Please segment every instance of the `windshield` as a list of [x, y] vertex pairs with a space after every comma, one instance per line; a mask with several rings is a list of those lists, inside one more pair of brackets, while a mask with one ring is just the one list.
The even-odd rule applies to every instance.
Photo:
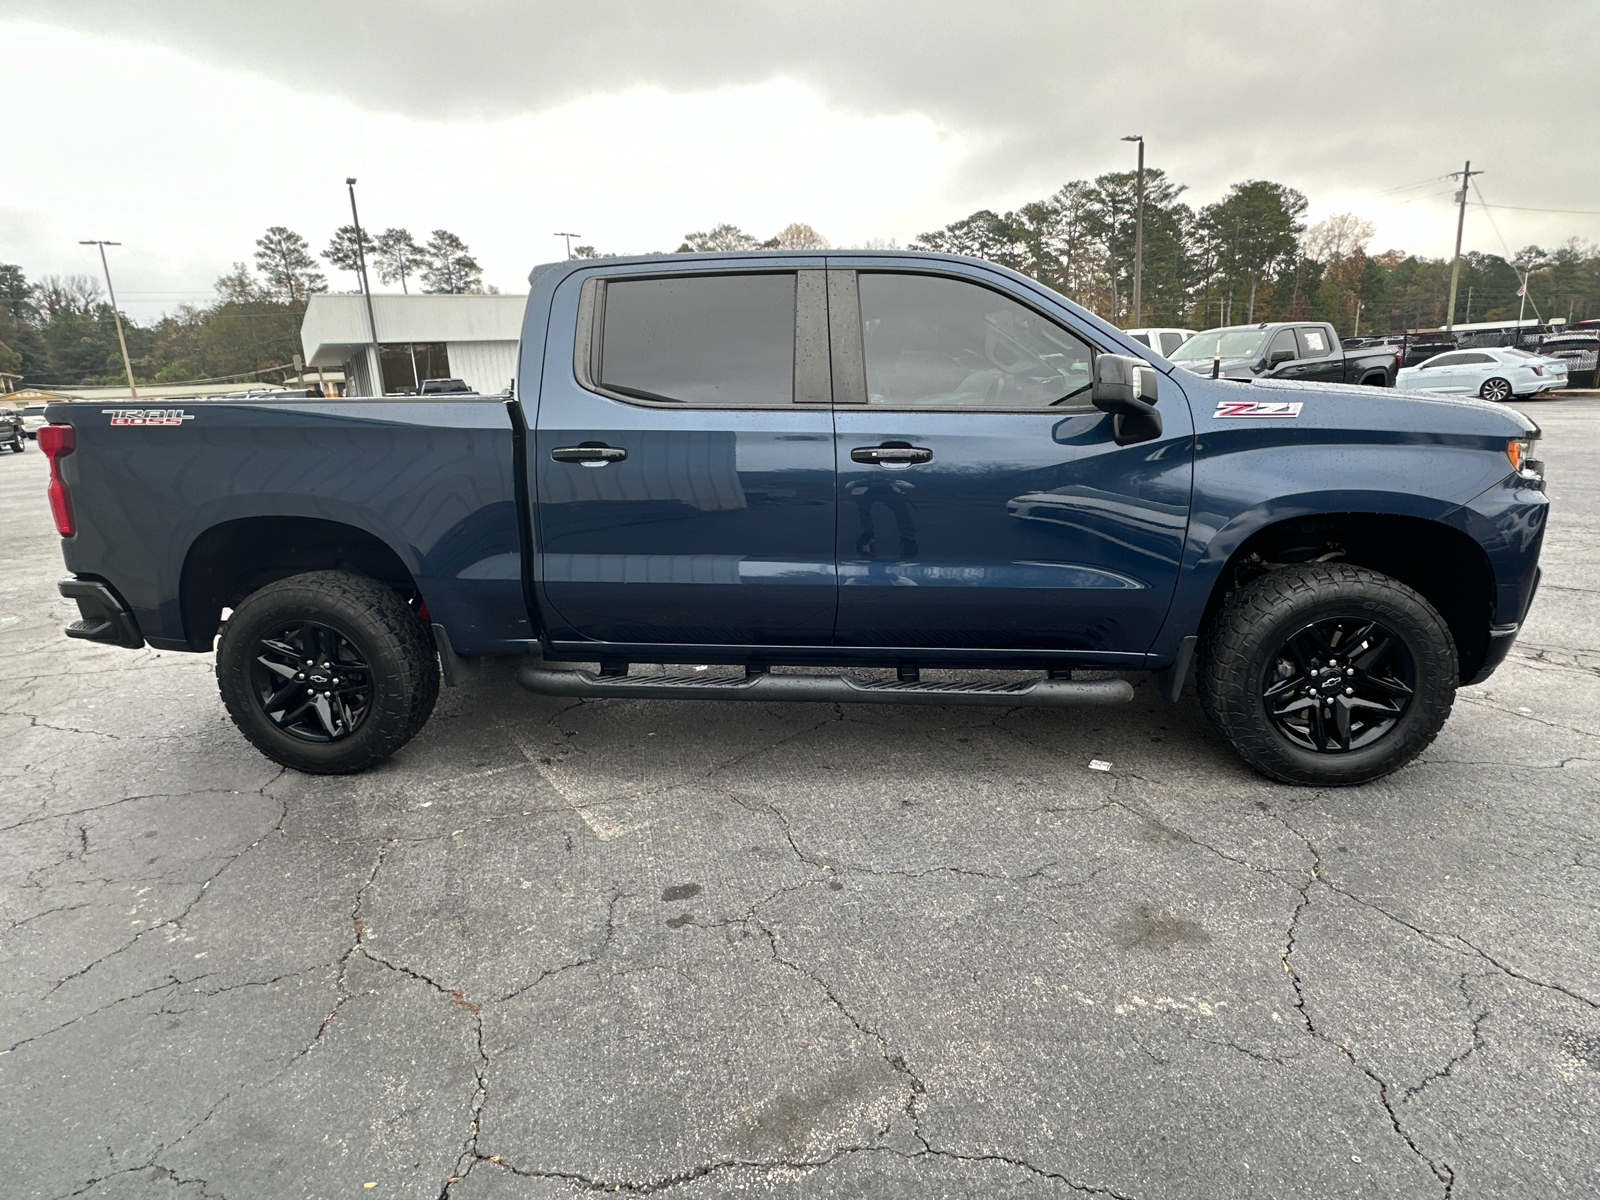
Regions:
[[1169, 356], [1174, 361], [1190, 361], [1217, 357], [1220, 338], [1220, 357], [1227, 359], [1250, 357], [1258, 351], [1266, 335], [1266, 331], [1256, 329], [1204, 331], [1187, 340]]

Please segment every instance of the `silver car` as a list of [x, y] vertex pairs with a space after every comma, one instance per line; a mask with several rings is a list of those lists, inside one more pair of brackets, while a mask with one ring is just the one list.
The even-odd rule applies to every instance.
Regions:
[[1527, 397], [1567, 386], [1567, 367], [1565, 362], [1517, 348], [1479, 348], [1453, 351], [1433, 356], [1417, 366], [1402, 368], [1397, 375], [1395, 385], [1398, 389], [1434, 393], [1473, 395], [1495, 402], [1505, 402], [1514, 397]]

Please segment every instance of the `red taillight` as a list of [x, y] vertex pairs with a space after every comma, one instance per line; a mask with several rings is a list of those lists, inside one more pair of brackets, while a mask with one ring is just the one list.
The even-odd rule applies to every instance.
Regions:
[[60, 475], [59, 460], [75, 450], [75, 430], [71, 425], [47, 424], [40, 427], [36, 434], [39, 447], [49, 459], [51, 474], [47, 492], [50, 506], [59, 534], [64, 537], [75, 536], [75, 523], [70, 494]]

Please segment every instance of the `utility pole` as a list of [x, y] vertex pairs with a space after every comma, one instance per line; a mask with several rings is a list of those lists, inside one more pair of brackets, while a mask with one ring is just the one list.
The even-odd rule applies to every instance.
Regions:
[[120, 242], [101, 240], [81, 240], [80, 244], [98, 246], [105, 276], [126, 375], [131, 397], [138, 398], [124, 333], [121, 323], [105, 250], [106, 246], [121, 246]]
[[572, 257], [571, 240], [575, 237], [582, 237], [582, 233], [562, 232], [557, 232], [552, 235], [555, 236], [564, 237], [566, 244], [566, 258], [571, 261]]
[[370, 343], [369, 371], [372, 376], [372, 385], [375, 395], [383, 396], [381, 353], [377, 337], [372, 296], [364, 256], [364, 241], [358, 215], [354, 187], [357, 181], [356, 177], [348, 177], [346, 181], [349, 192], [358, 258], [359, 274], [368, 318]]
[[1143, 214], [1145, 194], [1144, 176], [1145, 143], [1142, 135], [1131, 135], [1120, 139], [1126, 142], [1138, 142], [1136, 233], [1135, 260], [1133, 287], [1133, 328], [1142, 327], [1142, 264]]
[[1457, 195], [1459, 203], [1458, 225], [1456, 237], [1447, 315], [1445, 326], [1446, 331], [1453, 329], [1461, 260], [1461, 249], [1464, 227], [1464, 219], [1469, 182], [1472, 177], [1485, 172], [1475, 172], [1470, 169], [1470, 160], [1466, 160], [1462, 173], [1450, 173], [1449, 178], [1460, 178], [1461, 187]]
[[1474, 290], [1472, 286], [1469, 286], [1469, 292], [1467, 300], [1466, 313], [1466, 319], [1464, 323], [1470, 325], [1470, 311]]

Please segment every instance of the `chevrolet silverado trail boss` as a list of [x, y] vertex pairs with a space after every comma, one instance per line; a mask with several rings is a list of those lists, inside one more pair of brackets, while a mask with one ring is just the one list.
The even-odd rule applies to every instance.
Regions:
[[[1485, 679], [1505, 658], [1534, 595], [1547, 505], [1532, 423], [1514, 411], [1472, 400], [1192, 375], [1033, 280], [985, 262], [946, 255], [825, 252], [691, 255], [553, 263], [532, 272], [514, 395], [336, 400], [262, 398], [177, 407], [53, 404], [39, 439], [51, 462], [49, 495], [80, 615], [69, 636], [135, 648], [214, 653], [222, 700], [241, 733], [273, 760], [309, 773], [357, 772], [411, 740], [468, 658], [515, 655], [521, 685], [551, 696], [1046, 706], [1109, 705], [1134, 695], [1125, 672], [1152, 671], [1158, 692], [1176, 702], [1192, 668], [1203, 712], [1251, 765], [1274, 779], [1317, 786], [1361, 783], [1405, 765], [1436, 737], [1459, 685]], [[949, 669], [1034, 672], [1033, 678], [948, 680]], [[629, 669], [658, 662], [723, 667], [673, 675]]]

